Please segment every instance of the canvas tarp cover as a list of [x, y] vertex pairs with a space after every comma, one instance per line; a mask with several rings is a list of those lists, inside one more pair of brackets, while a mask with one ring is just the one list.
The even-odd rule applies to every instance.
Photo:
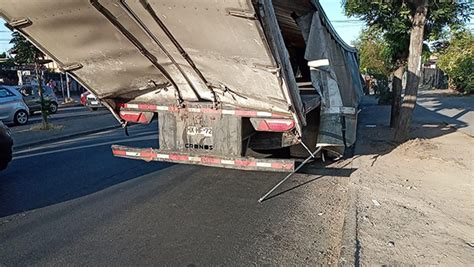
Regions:
[[305, 59], [308, 61], [311, 68], [311, 78], [313, 85], [322, 98], [321, 117], [319, 130], [318, 143], [319, 146], [333, 147], [334, 151], [341, 152], [345, 146], [350, 146], [354, 144], [356, 133], [356, 125], [357, 111], [360, 97], [362, 94], [362, 86], [358, 69], [357, 53], [355, 49], [350, 47], [343, 43], [331, 27], [319, 4], [316, 0], [314, 5], [320, 9], [298, 18], [297, 22], [304, 36], [306, 43]]

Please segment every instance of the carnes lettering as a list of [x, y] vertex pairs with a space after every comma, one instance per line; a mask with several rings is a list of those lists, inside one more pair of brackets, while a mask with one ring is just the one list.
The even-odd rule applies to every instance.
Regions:
[[185, 148], [188, 149], [193, 149], [208, 150], [212, 150], [214, 149], [213, 145], [194, 144], [185, 144]]

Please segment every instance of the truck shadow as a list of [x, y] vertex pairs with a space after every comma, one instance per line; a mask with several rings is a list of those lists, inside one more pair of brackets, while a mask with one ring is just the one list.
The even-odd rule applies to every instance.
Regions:
[[[267, 201], [271, 199], [279, 196], [307, 185], [323, 178], [338, 177], [348, 178], [358, 169], [349, 167], [352, 163], [352, 161], [345, 162], [343, 165], [334, 165], [338, 163], [327, 161], [329, 162], [323, 162], [319, 159], [306, 165], [297, 172], [297, 174], [306, 174], [311, 176], [307, 176], [308, 180], [296, 184], [282, 191], [276, 190], [276, 193], [273, 194], [266, 198], [263, 202]], [[284, 188], [284, 186], [281, 187]]]

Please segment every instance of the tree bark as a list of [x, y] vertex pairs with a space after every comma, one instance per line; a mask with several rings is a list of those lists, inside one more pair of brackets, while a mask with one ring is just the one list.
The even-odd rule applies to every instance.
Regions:
[[45, 106], [44, 93], [43, 87], [42, 84], [42, 80], [40, 72], [40, 64], [38, 63], [38, 59], [36, 56], [35, 61], [35, 70], [36, 76], [38, 83], [38, 88], [40, 99], [41, 108], [42, 120], [42, 129], [45, 130], [49, 128], [48, 122], [47, 111]]
[[392, 128], [396, 128], [399, 122], [401, 103], [402, 81], [405, 70], [404, 65], [400, 65], [395, 71], [392, 83], [392, 101], [391, 112], [390, 127]]
[[416, 103], [418, 89], [420, 77], [422, 60], [422, 51], [424, 36], [424, 30], [426, 22], [426, 17], [428, 10], [428, 0], [419, 0], [415, 1], [416, 9], [413, 19], [413, 26], [411, 30], [408, 63], [408, 67], [407, 82], [403, 102], [401, 106], [400, 117], [395, 134], [395, 141], [402, 143], [408, 139], [412, 116]]

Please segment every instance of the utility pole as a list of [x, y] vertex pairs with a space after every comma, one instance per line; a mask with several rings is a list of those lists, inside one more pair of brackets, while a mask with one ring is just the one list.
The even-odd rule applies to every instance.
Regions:
[[67, 72], [66, 73], [66, 84], [67, 94], [67, 98], [66, 102], [70, 102], [71, 101], [70, 94], [70, 78]]
[[64, 89], [64, 85], [62, 73], [60, 73], [60, 79], [61, 89], [63, 101], [65, 98]]

